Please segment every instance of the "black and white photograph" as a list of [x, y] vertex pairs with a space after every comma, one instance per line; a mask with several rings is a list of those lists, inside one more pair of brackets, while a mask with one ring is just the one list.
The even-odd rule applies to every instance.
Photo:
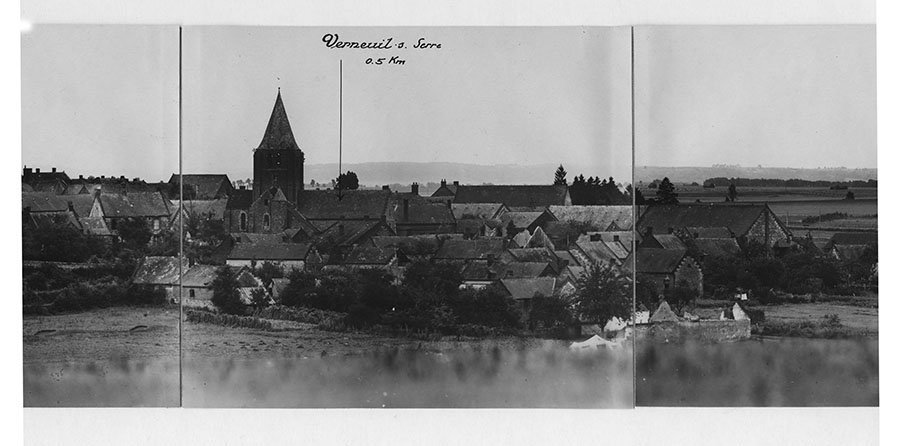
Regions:
[[875, 26], [838, 26], [711, 26], [635, 27], [635, 196], [638, 212], [634, 257], [636, 306], [650, 318], [635, 328], [636, 406], [879, 406], [878, 303], [878, 184], [876, 165], [875, 75]]
[[169, 269], [163, 282], [153, 282], [137, 270], [157, 255], [178, 256], [179, 234], [172, 222], [178, 208], [170, 199], [178, 187], [179, 28], [175, 26], [41, 25], [22, 35], [22, 144], [21, 189], [24, 406], [176, 406], [180, 405], [178, 266]]
[[301, 28], [185, 27], [183, 31], [183, 191], [179, 201], [184, 223], [184, 257], [155, 257], [146, 269], [160, 284], [179, 261], [189, 265], [183, 276], [183, 404], [192, 407], [633, 407], [631, 330], [632, 278], [625, 265], [632, 243], [630, 28]]

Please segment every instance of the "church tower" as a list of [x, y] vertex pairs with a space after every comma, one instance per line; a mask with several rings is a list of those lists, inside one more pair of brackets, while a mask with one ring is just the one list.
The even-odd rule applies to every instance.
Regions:
[[282, 99], [279, 88], [274, 107], [262, 140], [258, 147], [254, 149], [253, 162], [253, 199], [255, 200], [268, 190], [274, 187], [279, 187], [290, 202], [296, 203], [300, 192], [304, 187], [304, 166], [305, 156], [295, 141]]

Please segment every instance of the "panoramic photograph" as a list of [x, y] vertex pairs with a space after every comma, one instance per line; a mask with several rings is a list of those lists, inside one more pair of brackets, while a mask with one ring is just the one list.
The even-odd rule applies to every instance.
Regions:
[[634, 257], [636, 309], [650, 318], [635, 326], [636, 406], [878, 406], [878, 217], [876, 151], [875, 26], [695, 26], [634, 28], [636, 247]]
[[174, 406], [180, 405], [178, 270], [169, 270], [166, 286], [156, 287], [135, 273], [148, 256], [178, 256], [179, 249], [178, 231], [172, 226], [178, 207], [170, 200], [177, 189], [169, 180], [179, 170], [178, 123], [178, 27], [139, 26], [38, 25], [22, 35], [22, 146], [21, 187], [24, 406], [29, 407], [66, 406]]
[[631, 170], [631, 28], [307, 28], [187, 27], [183, 28], [183, 183], [180, 195], [173, 197], [183, 229], [184, 255], [147, 255], [135, 274], [144, 282], [164, 287], [182, 264], [183, 328], [183, 404], [188, 407], [633, 407], [633, 283], [628, 262], [633, 240]]

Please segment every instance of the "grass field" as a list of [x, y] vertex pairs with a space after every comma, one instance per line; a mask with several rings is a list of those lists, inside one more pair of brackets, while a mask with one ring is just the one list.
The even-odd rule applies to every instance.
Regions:
[[715, 344], [652, 344], [636, 346], [636, 401], [638, 406], [874, 406], [879, 404], [878, 344], [876, 339], [837, 340], [780, 338]]
[[873, 336], [877, 336], [878, 330], [878, 309], [827, 303], [806, 303], [802, 304], [788, 304], [760, 307], [765, 311], [766, 321], [782, 321], [821, 320], [825, 315], [836, 314], [840, 318], [841, 324], [847, 327], [864, 330]]

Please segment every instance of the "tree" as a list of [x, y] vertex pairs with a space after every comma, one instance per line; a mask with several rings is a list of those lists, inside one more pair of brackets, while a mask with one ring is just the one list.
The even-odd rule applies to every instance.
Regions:
[[529, 322], [529, 329], [534, 330], [546, 329], [564, 328], [575, 321], [571, 307], [568, 302], [557, 296], [550, 296], [536, 295], [531, 302], [531, 309], [528, 316]]
[[66, 217], [58, 216], [48, 219], [39, 219], [36, 227], [24, 223], [22, 228], [23, 234], [23, 259], [28, 260], [62, 261], [67, 262], [82, 262], [95, 255], [99, 256], [104, 254], [106, 250], [104, 243], [99, 238], [84, 234], [79, 230], [68, 224]]
[[855, 199], [855, 195], [852, 191], [848, 190], [846, 194], [844, 199], [847, 200], [853, 200]]
[[555, 173], [554, 185], [567, 185], [566, 177], [567, 173], [562, 164], [560, 164]]
[[356, 173], [351, 171], [347, 171], [347, 173], [339, 175], [335, 182], [335, 188], [343, 190], [355, 190], [359, 188], [359, 181], [358, 177]]
[[264, 262], [253, 272], [263, 283], [266, 287], [270, 287], [272, 285], [273, 279], [284, 277], [283, 269], [277, 265], [271, 262]]
[[736, 201], [738, 195], [735, 183], [731, 182], [728, 188], [727, 194], [728, 200], [728, 201], [732, 202]]
[[152, 237], [152, 233], [146, 221], [140, 218], [125, 218], [117, 223], [117, 233], [122, 242], [124, 248], [141, 251], [146, 247]]
[[240, 297], [238, 289], [239, 285], [235, 272], [228, 266], [223, 266], [217, 270], [216, 276], [211, 285], [213, 291], [213, 295], [211, 299], [212, 303], [221, 311], [228, 314], [243, 314], [245, 309]]
[[660, 204], [678, 204], [678, 195], [675, 191], [675, 186], [666, 176], [659, 184], [656, 192], [657, 198], [657, 202]]
[[316, 282], [316, 277], [307, 272], [294, 269], [288, 274], [288, 283], [280, 296], [280, 303], [289, 306], [305, 306], [315, 292]]
[[409, 287], [436, 294], [442, 297], [451, 296], [458, 292], [460, 284], [462, 283], [462, 275], [459, 269], [455, 266], [450, 264], [434, 263], [418, 261], [411, 264], [406, 271], [404, 279], [404, 285]]
[[603, 325], [614, 317], [618, 317], [624, 320], [630, 318], [632, 307], [632, 284], [628, 276], [617, 269], [605, 263], [600, 265], [593, 265], [577, 280], [576, 291], [573, 297], [573, 302], [576, 314], [584, 321], [594, 322]]
[[254, 309], [259, 310], [263, 309], [269, 305], [269, 300], [268, 295], [265, 289], [259, 287], [252, 289], [251, 296], [251, 301]]

